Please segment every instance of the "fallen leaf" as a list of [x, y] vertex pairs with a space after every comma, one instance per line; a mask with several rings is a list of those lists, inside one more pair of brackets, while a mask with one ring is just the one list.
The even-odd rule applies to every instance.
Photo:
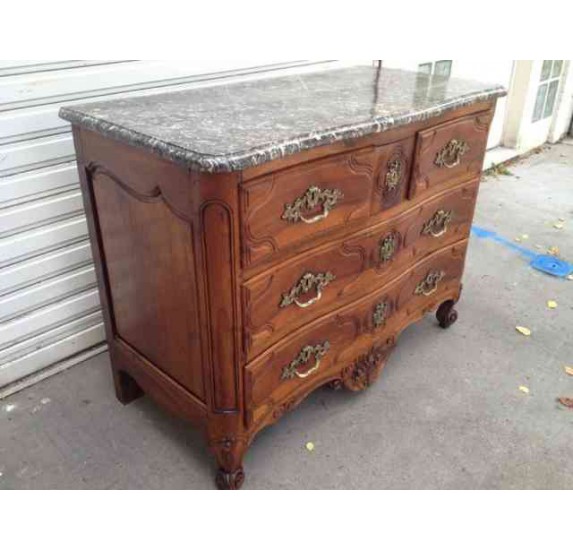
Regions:
[[573, 409], [573, 398], [569, 397], [560, 397], [557, 399], [559, 403], [560, 403], [566, 407], [572, 409]]
[[522, 386], [524, 385], [520, 386], [519, 387], [519, 391], [523, 392], [521, 393], [529, 394], [530, 392], [529, 388], [526, 386]]
[[558, 218], [558, 221], [561, 222], [565, 222], [565, 218]]
[[518, 332], [525, 336], [530, 336], [532, 333], [530, 329], [526, 327], [521, 326], [517, 326], [515, 327]]
[[564, 366], [564, 369], [565, 373], [569, 375], [569, 376], [573, 376], [573, 367], [571, 366]]
[[556, 309], [557, 307], [557, 302], [553, 300], [548, 300], [547, 303], [547, 307], [550, 309]]
[[521, 243], [521, 238], [519, 237], [515, 237], [514, 241], [519, 243], [520, 241]]
[[521, 237], [522, 240], [527, 240], [529, 239], [529, 235], [527, 234], [522, 234]]
[[313, 442], [307, 442], [305, 446], [307, 451], [312, 452], [314, 450], [315, 446]]
[[558, 223], [554, 223], [553, 226], [554, 228], [560, 230], [564, 228], [564, 224], [560, 222], [556, 222]]
[[556, 246], [552, 246], [547, 250], [548, 254], [555, 256], [559, 256], [560, 252], [559, 248]]
[[537, 249], [543, 249], [543, 246], [538, 244], [536, 244], [535, 247]]

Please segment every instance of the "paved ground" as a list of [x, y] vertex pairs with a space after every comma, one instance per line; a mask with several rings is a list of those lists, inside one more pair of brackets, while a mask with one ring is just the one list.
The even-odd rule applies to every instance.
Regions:
[[[531, 270], [519, 255], [492, 241], [471, 238], [458, 324], [443, 332], [431, 316], [406, 331], [378, 383], [362, 395], [320, 389], [301, 406], [259, 436], [246, 457], [247, 489], [318, 488], [439, 488], [444, 489], [573, 488], [573, 412], [555, 403], [558, 396], [573, 395], [573, 377], [565, 375], [563, 365], [573, 365], [573, 282], [553, 278]], [[171, 419], [146, 398], [124, 408], [114, 398], [106, 354], [100, 356], [0, 402], [0, 488], [163, 488], [212, 489], [213, 465], [198, 436], [181, 422]], [[513, 175], [486, 179], [480, 193], [476, 222], [510, 238], [528, 233], [527, 246], [558, 246], [563, 256], [573, 262], [573, 143], [554, 146], [511, 167]], [[515, 331], [516, 324], [529, 327], [533, 333], [528, 339]], [[550, 311], [545, 304], [550, 298], [558, 301], [558, 308]], [[559, 217], [566, 219], [563, 230], [552, 227]], [[304, 448], [308, 440], [316, 445], [312, 454]], [[523, 385], [530, 389], [529, 396], [517, 389]]]

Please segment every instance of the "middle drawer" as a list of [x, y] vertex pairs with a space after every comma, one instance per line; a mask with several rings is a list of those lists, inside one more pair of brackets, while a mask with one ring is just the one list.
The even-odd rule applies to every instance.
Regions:
[[475, 180], [431, 199], [391, 219], [334, 243], [300, 255], [242, 284], [242, 295], [244, 318], [244, 349], [248, 360], [252, 359], [284, 336], [314, 319], [346, 304], [390, 281], [411, 265], [432, 252], [467, 237], [469, 233], [479, 181]]

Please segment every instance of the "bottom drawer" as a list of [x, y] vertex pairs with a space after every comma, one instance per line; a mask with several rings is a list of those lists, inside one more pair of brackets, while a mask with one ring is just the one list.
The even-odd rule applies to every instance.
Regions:
[[409, 324], [448, 299], [456, 299], [459, 293], [467, 243], [466, 239], [453, 246], [440, 250], [410, 268], [388, 284], [367, 296], [316, 321], [278, 343], [246, 367], [245, 382], [247, 422], [257, 424], [272, 414], [276, 416], [316, 387], [341, 377], [342, 370], [354, 363], [358, 357], [370, 351], [376, 346], [387, 345], [391, 346], [399, 332]]

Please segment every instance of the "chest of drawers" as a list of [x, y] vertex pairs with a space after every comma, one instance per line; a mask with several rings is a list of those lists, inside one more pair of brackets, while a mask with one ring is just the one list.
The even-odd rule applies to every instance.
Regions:
[[464, 260], [490, 122], [502, 88], [461, 81], [441, 80], [405, 72], [363, 67], [65, 108], [60, 115], [73, 123], [78, 164], [118, 400], [126, 404], [145, 393], [165, 408], [201, 428], [218, 464], [217, 485], [222, 488], [240, 488], [244, 478], [241, 459], [257, 432], [278, 419], [320, 385], [363, 391], [378, 377], [402, 329], [434, 309], [443, 328], [457, 320], [454, 305], [460, 295]]

